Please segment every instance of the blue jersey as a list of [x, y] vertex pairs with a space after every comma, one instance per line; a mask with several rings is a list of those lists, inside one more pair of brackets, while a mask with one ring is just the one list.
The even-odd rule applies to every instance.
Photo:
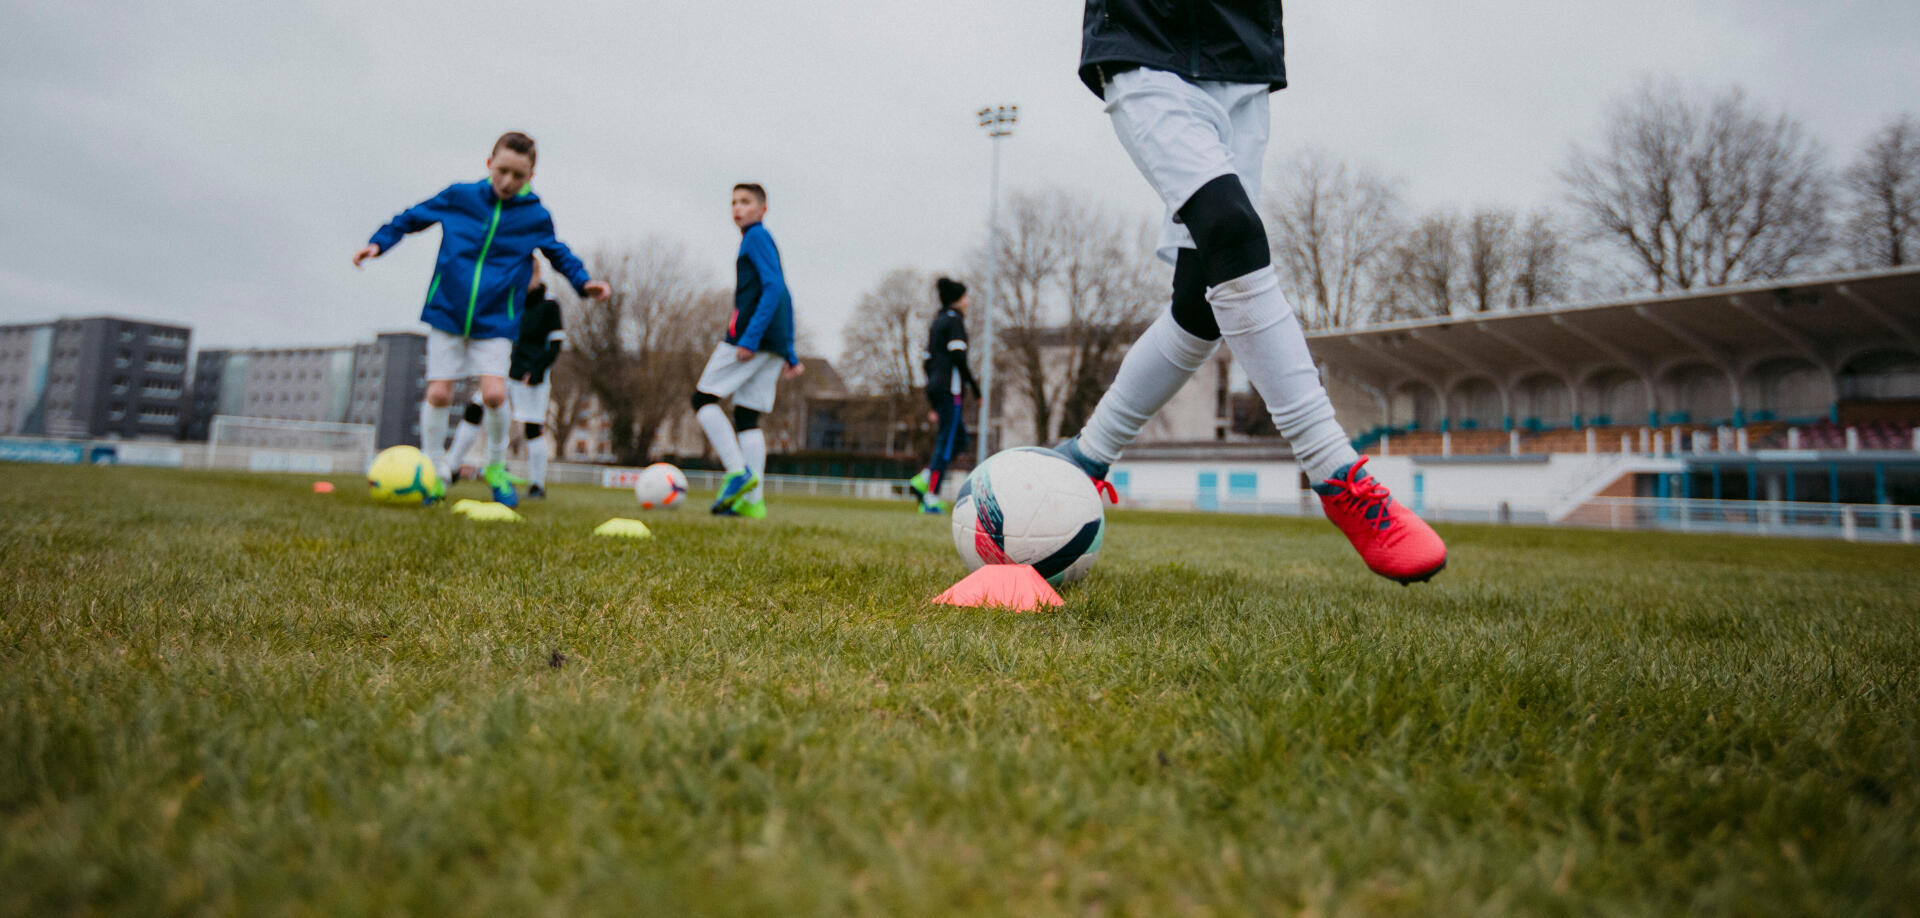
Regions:
[[727, 327], [725, 342], [739, 347], [781, 355], [790, 364], [799, 364], [794, 348], [794, 322], [791, 296], [785, 282], [778, 251], [770, 234], [762, 224], [756, 223], [744, 229], [737, 259], [737, 279], [735, 305]]
[[512, 199], [497, 198], [488, 179], [473, 183], [458, 183], [402, 213], [373, 234], [370, 240], [384, 255], [406, 235], [440, 224], [443, 237], [420, 319], [440, 331], [472, 338], [515, 338], [532, 269], [531, 256], [538, 249], [581, 295], [591, 278], [582, 262], [556, 238], [552, 218], [528, 185]]

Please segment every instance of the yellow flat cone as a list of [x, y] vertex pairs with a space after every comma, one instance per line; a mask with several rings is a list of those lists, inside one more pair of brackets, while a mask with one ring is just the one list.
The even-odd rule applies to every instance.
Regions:
[[481, 506], [484, 502], [471, 499], [462, 499], [455, 502], [451, 508], [451, 513], [463, 515], [468, 513], [476, 507]]
[[466, 508], [465, 514], [469, 520], [487, 522], [524, 522], [524, 519], [511, 508], [496, 502], [474, 502], [473, 506]]
[[1064, 605], [1064, 600], [1032, 565], [986, 564], [932, 600], [934, 603], [970, 607], [1000, 607], [1023, 611], [1034, 611], [1044, 606], [1055, 607]]
[[601, 536], [641, 539], [653, 538], [651, 530], [641, 521], [626, 518], [611, 518], [593, 531], [594, 535]]

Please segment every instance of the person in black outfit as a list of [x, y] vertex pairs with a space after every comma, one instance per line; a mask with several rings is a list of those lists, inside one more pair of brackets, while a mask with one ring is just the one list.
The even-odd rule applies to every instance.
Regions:
[[951, 460], [965, 444], [966, 432], [963, 415], [965, 391], [971, 391], [977, 399], [981, 390], [967, 366], [968, 339], [964, 316], [971, 303], [965, 284], [941, 276], [936, 283], [936, 291], [942, 307], [931, 322], [923, 367], [927, 377], [926, 391], [930, 406], [929, 419], [936, 423], [936, 436], [931, 456], [926, 467], [908, 482], [908, 490], [919, 500], [922, 513], [942, 513], [945, 509], [937, 495], [940, 482]]

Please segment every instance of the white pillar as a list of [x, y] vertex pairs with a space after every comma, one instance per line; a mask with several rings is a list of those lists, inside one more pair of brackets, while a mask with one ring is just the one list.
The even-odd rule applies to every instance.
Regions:
[[1859, 433], [1857, 427], [1847, 427], [1845, 433], [1845, 447], [1848, 453], [1857, 453], [1859, 450]]
[[1800, 430], [1797, 428], [1789, 428], [1787, 435], [1787, 448], [1796, 450], [1800, 448]]
[[1847, 505], [1842, 508], [1841, 516], [1843, 540], [1850, 542], [1857, 541], [1858, 538], [1854, 506]]
[[1749, 437], [1747, 429], [1743, 427], [1736, 430], [1735, 434], [1736, 438], [1736, 450], [1741, 453], [1745, 453], [1749, 452]]
[[1651, 431], [1644, 427], [1639, 430], [1639, 452], [1644, 454], [1649, 452], [1651, 444]]
[[1632, 445], [1632, 439], [1630, 435], [1623, 433], [1620, 440], [1620, 450], [1621, 454], [1630, 454], [1634, 452]]
[[1452, 455], [1451, 431], [1442, 431], [1442, 456], [1444, 457]]
[[1914, 509], [1908, 508], [1901, 511], [1901, 522], [1900, 529], [1902, 542], [1910, 544], [1914, 542]]
[[1597, 436], [1596, 431], [1590, 427], [1586, 431], [1586, 450], [1589, 456], [1597, 455]]
[[1682, 427], [1677, 426], [1671, 427], [1671, 450], [1673, 454], [1677, 455], [1682, 451], [1683, 433]]
[[1652, 436], [1652, 455], [1657, 456], [1661, 456], [1665, 454], [1664, 433], [1654, 433]]
[[1510, 456], [1520, 456], [1520, 435], [1518, 430], [1509, 430], [1509, 450]]

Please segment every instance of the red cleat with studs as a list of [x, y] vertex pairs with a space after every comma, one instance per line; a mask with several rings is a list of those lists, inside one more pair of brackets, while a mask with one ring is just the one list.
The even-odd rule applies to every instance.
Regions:
[[1387, 488], [1363, 470], [1367, 457], [1362, 457], [1313, 489], [1320, 495], [1325, 514], [1345, 535], [1372, 572], [1404, 584], [1428, 581], [1446, 566], [1446, 546], [1439, 536], [1413, 511], [1393, 500]]

